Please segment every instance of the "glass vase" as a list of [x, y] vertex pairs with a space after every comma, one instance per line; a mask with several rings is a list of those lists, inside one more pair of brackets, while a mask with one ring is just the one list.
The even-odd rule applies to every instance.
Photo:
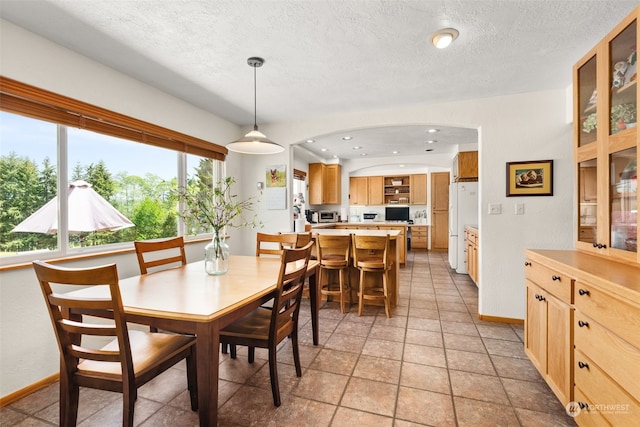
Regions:
[[221, 232], [215, 232], [212, 241], [205, 246], [205, 269], [207, 274], [212, 275], [223, 275], [228, 271], [230, 251], [229, 246], [224, 239], [224, 234], [221, 238]]

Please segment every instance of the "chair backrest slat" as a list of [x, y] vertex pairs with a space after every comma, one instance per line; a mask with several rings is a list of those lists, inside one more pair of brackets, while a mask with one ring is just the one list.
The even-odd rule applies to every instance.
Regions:
[[327, 255], [338, 256], [346, 261], [348, 261], [350, 257], [351, 247], [351, 235], [329, 235], [317, 234], [316, 239], [318, 258], [321, 262]]
[[141, 274], [147, 274], [149, 269], [162, 266], [169, 266], [173, 265], [177, 266], [186, 264], [187, 262], [183, 236], [179, 236], [174, 238], [157, 241], [135, 241], [134, 244]]

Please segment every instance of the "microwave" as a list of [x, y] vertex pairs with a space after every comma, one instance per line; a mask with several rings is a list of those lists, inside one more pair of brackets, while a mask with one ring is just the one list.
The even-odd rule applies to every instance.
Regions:
[[339, 222], [339, 213], [336, 211], [320, 211], [319, 213], [319, 217], [318, 219], [320, 223], [326, 223]]

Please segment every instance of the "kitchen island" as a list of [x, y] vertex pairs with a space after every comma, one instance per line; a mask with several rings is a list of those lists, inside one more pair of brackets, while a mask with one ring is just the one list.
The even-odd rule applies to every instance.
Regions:
[[400, 232], [397, 238], [399, 251], [398, 258], [400, 265], [404, 265], [406, 261], [407, 247], [407, 233], [408, 223], [406, 222], [394, 221], [375, 221], [370, 222], [346, 222], [328, 223], [312, 224], [311, 229], [312, 233], [320, 229], [337, 229], [360, 230], [377, 230], [388, 231], [395, 230]]
[[[389, 273], [389, 295], [391, 307], [397, 307], [399, 287], [400, 248], [406, 245], [406, 238], [404, 238], [404, 234], [401, 230], [393, 229], [371, 229], [349, 228], [342, 227], [336, 228], [326, 227], [331, 224], [324, 224], [319, 227], [312, 227], [311, 234], [338, 235], [347, 235], [354, 234], [358, 235], [379, 236], [390, 235], [390, 250], [389, 257], [393, 264]], [[357, 301], [357, 291], [359, 284], [359, 270], [352, 266], [350, 266], [349, 278], [351, 286], [351, 302]], [[398, 244], [399, 241], [405, 244]], [[342, 223], [339, 225], [348, 225]], [[371, 277], [372, 281], [375, 278]], [[322, 284], [317, 287], [320, 288]]]

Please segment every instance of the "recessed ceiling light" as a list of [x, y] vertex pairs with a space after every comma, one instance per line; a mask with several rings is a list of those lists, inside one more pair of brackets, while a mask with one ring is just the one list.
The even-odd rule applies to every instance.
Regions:
[[345, 136], [341, 138], [343, 139], [341, 140], [350, 140], [354, 138], [350, 136]]
[[362, 153], [359, 155], [363, 156], [367, 156], [367, 153]]
[[316, 141], [313, 139], [310, 139], [306, 140], [306, 143], [313, 143]]
[[430, 144], [437, 142], [437, 140], [428, 140], [427, 143]]
[[432, 129], [428, 129], [427, 132], [430, 133], [434, 133], [439, 132], [439, 129], [431, 128]]
[[333, 158], [338, 158], [338, 156], [337, 155], [333, 155]]
[[363, 148], [360, 146], [355, 146], [351, 148], [354, 150], [358, 150]]
[[325, 148], [322, 148], [321, 151], [323, 152], [325, 152], [329, 149]]
[[400, 153], [396, 150], [392, 151], [392, 154], [396, 154]]
[[398, 166], [402, 168], [406, 166], [404, 164], [400, 164], [400, 165]]
[[437, 31], [433, 34], [431, 39], [432, 43], [435, 47], [439, 49], [443, 49], [449, 46], [459, 35], [458, 29], [450, 28], [446, 28]]

